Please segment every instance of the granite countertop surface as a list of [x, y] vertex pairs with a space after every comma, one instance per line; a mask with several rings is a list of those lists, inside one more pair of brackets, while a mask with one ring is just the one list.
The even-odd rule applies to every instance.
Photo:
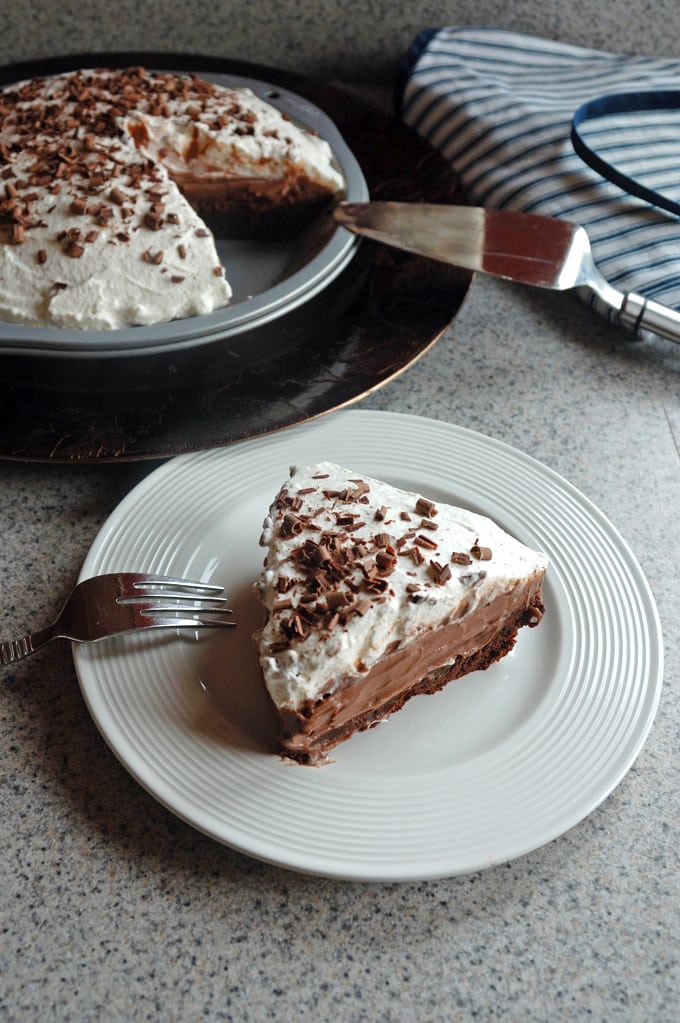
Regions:
[[618, 52], [677, 56], [678, 7], [674, 0], [632, 5], [626, 0], [609, 0], [606, 5], [589, 0], [582, 5], [567, 5], [555, 0], [516, 0], [501, 7], [496, 0], [458, 0], [454, 7], [446, 0], [403, 0], [398, 6], [388, 0], [366, 0], [348, 5], [326, 0], [310, 5], [294, 0], [233, 0], [227, 5], [208, 0], [167, 0], [161, 18], [156, 0], [121, 0], [114, 6], [104, 8], [98, 0], [24, 0], [19, 18], [11, 3], [0, 6], [0, 63], [7, 63], [57, 54], [126, 51], [175, 51], [226, 56], [318, 76], [331, 76], [359, 82], [391, 81], [395, 64], [423, 27], [447, 25], [490, 25]]
[[[465, 877], [408, 883], [361, 883], [310, 878], [247, 858], [204, 837], [159, 805], [125, 772], [99, 735], [80, 696], [68, 644], [57, 644], [3, 672], [1, 745], [3, 882], [0, 897], [0, 1012], [4, 1020], [259, 1020], [297, 1017], [339, 1021], [464, 1020], [675, 1020], [679, 993], [678, 934], [678, 638], [675, 626], [680, 570], [677, 545], [680, 349], [662, 340], [628, 343], [571, 297], [532, 292], [488, 279], [477, 279], [461, 312], [443, 338], [415, 365], [359, 406], [423, 415], [468, 427], [510, 443], [563, 474], [608, 516], [638, 557], [656, 597], [665, 637], [666, 675], [658, 715], [647, 742], [628, 775], [598, 809], [561, 838], [513, 862]], [[79, 466], [0, 462], [2, 636], [11, 637], [48, 619], [72, 582], [101, 522], [150, 467], [148, 463]]]
[[[571, 296], [535, 292], [479, 277], [455, 321], [436, 345], [409, 369], [358, 405], [456, 423], [509, 443], [559, 472], [595, 503], [621, 533], [647, 575], [658, 606], [665, 644], [665, 680], [656, 720], [641, 754], [619, 786], [583, 822], [543, 848], [480, 873], [435, 881], [360, 883], [309, 877], [250, 859], [201, 835], [161, 806], [123, 769], [98, 732], [80, 694], [68, 644], [57, 644], [2, 672], [0, 743], [3, 877], [0, 893], [0, 1016], [3, 1020], [160, 1021], [312, 1019], [338, 1021], [609, 1021], [676, 1021], [680, 990], [678, 951], [679, 860], [678, 733], [680, 559], [677, 542], [680, 501], [680, 347], [659, 339], [630, 343]], [[68, 465], [0, 461], [0, 583], [3, 639], [48, 621], [70, 587], [102, 522], [153, 464]]]

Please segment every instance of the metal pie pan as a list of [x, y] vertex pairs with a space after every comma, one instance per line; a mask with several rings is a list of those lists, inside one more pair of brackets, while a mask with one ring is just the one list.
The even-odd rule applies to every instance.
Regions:
[[[38, 328], [0, 322], [0, 354], [68, 358], [101, 358], [170, 353], [226, 339], [234, 345], [247, 344], [250, 332], [268, 324], [308, 301], [334, 281], [353, 259], [360, 240], [333, 223], [328, 212], [319, 214], [297, 237], [284, 241], [238, 241], [216, 237], [217, 247], [234, 294], [230, 305], [209, 314], [152, 325], [105, 331]], [[336, 166], [345, 180], [344, 199], [364, 202], [370, 195], [361, 168], [333, 121], [314, 104], [291, 90], [246, 76], [206, 72], [200, 76], [227, 87], [248, 87], [258, 96], [308, 129], [316, 132], [330, 144]]]

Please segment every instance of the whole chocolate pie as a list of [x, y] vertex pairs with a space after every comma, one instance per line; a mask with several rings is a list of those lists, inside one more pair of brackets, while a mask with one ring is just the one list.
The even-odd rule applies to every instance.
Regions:
[[300, 127], [246, 88], [226, 88], [195, 77], [138, 68], [81, 70], [24, 82], [0, 92], [0, 320], [30, 325], [83, 329], [111, 329], [204, 314], [228, 304], [232, 291], [215, 246], [213, 230], [232, 237], [272, 237], [297, 228], [344, 186], [327, 142]]

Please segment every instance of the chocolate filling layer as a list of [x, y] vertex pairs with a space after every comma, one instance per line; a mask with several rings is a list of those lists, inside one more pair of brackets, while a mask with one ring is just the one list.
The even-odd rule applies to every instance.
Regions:
[[217, 236], [236, 238], [285, 238], [305, 227], [331, 200], [327, 190], [303, 177], [291, 178], [285, 181], [252, 178], [240, 179], [214, 176], [201, 179], [188, 173], [171, 172], [172, 177], [189, 202], [208, 223]]
[[323, 760], [327, 751], [355, 732], [370, 728], [401, 707], [413, 695], [436, 692], [452, 680], [470, 672], [486, 668], [512, 650], [520, 626], [536, 626], [543, 615], [542, 572], [456, 621], [450, 621], [387, 653], [365, 673], [342, 681], [316, 701], [309, 701], [296, 710], [281, 709], [280, 747], [286, 756], [304, 763], [313, 763]]

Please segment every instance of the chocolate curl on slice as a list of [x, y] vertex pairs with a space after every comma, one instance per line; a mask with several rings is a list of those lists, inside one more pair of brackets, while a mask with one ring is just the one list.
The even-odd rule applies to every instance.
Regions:
[[449, 564], [441, 564], [431, 559], [430, 564], [430, 570], [435, 582], [439, 585], [444, 585], [451, 577], [451, 570]]
[[385, 550], [381, 550], [376, 553], [375, 560], [377, 570], [381, 573], [391, 573], [394, 569], [396, 565], [397, 559], [391, 552]]
[[298, 535], [302, 532], [303, 525], [302, 521], [296, 516], [290, 513], [286, 513], [283, 517], [282, 524], [282, 532], [284, 536], [293, 536]]
[[470, 565], [472, 562], [472, 558], [469, 553], [461, 552], [453, 552], [451, 556], [451, 562], [455, 564], [462, 565]]
[[415, 543], [418, 545], [430, 550], [437, 550], [438, 544], [429, 538], [423, 535], [419, 534], [415, 538]]
[[338, 590], [329, 592], [325, 596], [326, 602], [329, 610], [334, 611], [346, 607], [351, 603], [351, 599], [348, 594]]
[[408, 551], [404, 552], [409, 555], [413, 561], [415, 565], [421, 565], [425, 562], [425, 557], [421, 551], [418, 547], [411, 547]]

